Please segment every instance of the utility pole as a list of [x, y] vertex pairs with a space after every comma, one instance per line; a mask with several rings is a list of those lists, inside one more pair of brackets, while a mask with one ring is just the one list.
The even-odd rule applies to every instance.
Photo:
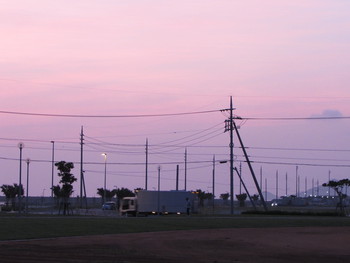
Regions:
[[267, 189], [268, 187], [267, 186], [268, 182], [266, 177], [265, 179], [265, 200], [267, 200]]
[[298, 197], [298, 166], [296, 166], [296, 197]]
[[52, 145], [52, 171], [51, 186], [51, 195], [52, 199], [54, 196], [53, 192], [54, 180], [54, 157], [55, 145], [54, 147], [55, 142], [53, 141], [51, 141]]
[[158, 198], [157, 203], [158, 209], [157, 213], [158, 211], [158, 217], [160, 214], [160, 176], [161, 166], [158, 166], [158, 189], [157, 200]]
[[233, 124], [234, 126], [233, 117], [233, 108], [232, 95], [230, 98], [230, 105], [229, 112], [230, 116], [228, 120], [225, 120], [225, 132], [228, 131], [230, 132], [230, 145], [229, 143], [230, 151], [230, 208], [231, 206], [230, 212], [232, 216], [234, 213], [234, 176], [233, 178], [234, 165], [233, 161], [234, 157], [233, 148], [234, 150], [233, 135], [233, 131], [234, 129]]
[[[240, 177], [242, 177], [242, 164], [240, 161], [239, 170]], [[240, 180], [240, 185], [239, 192], [240, 190], [239, 194], [241, 195], [242, 185], [242, 180]]]
[[185, 172], [185, 178], [184, 182], [185, 180], [184, 185], [185, 191], [187, 191], [187, 148], [185, 148], [185, 158], [184, 156], [185, 164], [185, 168], [184, 166]]
[[[330, 182], [331, 172], [329, 169], [328, 176], [328, 184]], [[330, 191], [331, 189], [329, 185], [328, 190], [328, 199], [330, 196]]]
[[264, 188], [263, 187], [262, 178], [263, 173], [262, 169], [262, 165], [260, 168], [260, 189]]
[[146, 158], [145, 173], [145, 190], [148, 190], [148, 137], [146, 140]]
[[285, 194], [287, 198], [288, 194], [288, 175], [287, 171], [285, 176], [286, 180], [286, 194]]
[[278, 170], [276, 170], [276, 199], [278, 199]]
[[26, 198], [25, 213], [28, 214], [28, 210], [29, 198], [29, 169], [30, 159], [28, 158], [26, 159], [27, 167], [27, 173], [26, 188]]
[[179, 189], [179, 165], [177, 165], [176, 168], [176, 191], [180, 190]]
[[307, 176], [305, 176], [305, 197], [307, 197]]
[[19, 215], [21, 214], [22, 206], [21, 202], [22, 200], [22, 194], [23, 190], [22, 183], [22, 151], [24, 147], [24, 143], [20, 142], [19, 144], [18, 142], [18, 147], [20, 151], [20, 155], [19, 172], [19, 192], [18, 196], [19, 210], [18, 209]]
[[83, 206], [83, 185], [85, 189], [84, 178], [83, 161], [83, 153], [84, 137], [83, 126], [81, 127], [80, 142], [81, 149], [80, 156], [80, 208], [84, 207]]
[[214, 213], [215, 201], [215, 154], [213, 157], [213, 161], [212, 176], [212, 189], [213, 201], [212, 205], [213, 207], [213, 211]]
[[263, 206], [266, 212], [268, 209], [266, 203], [263, 196], [257, 180], [251, 163], [248, 155], [245, 148], [241, 137], [237, 127], [234, 121], [232, 121], [234, 128], [234, 129], [236, 132], [237, 137], [239, 141], [243, 152], [247, 163], [254, 181], [255, 185], [257, 189]]

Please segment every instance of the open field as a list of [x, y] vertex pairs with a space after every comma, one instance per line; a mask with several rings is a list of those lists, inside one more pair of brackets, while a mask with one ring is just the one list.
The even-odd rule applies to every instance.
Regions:
[[96, 217], [44, 216], [18, 216], [14, 215], [10, 217], [0, 216], [0, 240], [11, 240], [41, 238], [63, 237], [70, 236], [82, 236], [125, 233], [150, 232], [181, 230], [208, 229], [231, 228], [256, 228], [295, 227], [305, 227], [318, 226], [322, 227], [337, 226], [346, 226], [350, 227], [350, 218], [344, 217], [337, 217], [297, 216], [257, 216], [211, 217], [193, 216], [189, 217], [183, 216], [169, 216], [137, 218]]
[[2, 240], [0, 244], [0, 262], [156, 262], [206, 262], [210, 263], [251, 262], [346, 262], [350, 256], [350, 218], [330, 217], [284, 216], [246, 216], [224, 217], [158, 217], [136, 218], [50, 217], [15, 217], [0, 217], [0, 235]]

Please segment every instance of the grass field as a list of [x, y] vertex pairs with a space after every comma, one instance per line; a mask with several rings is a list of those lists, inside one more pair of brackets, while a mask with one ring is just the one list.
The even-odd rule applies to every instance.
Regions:
[[174, 217], [170, 216], [158, 217], [134, 218], [96, 217], [39, 217], [13, 216], [9, 217], [0, 215], [0, 240], [7, 240], [30, 239], [55, 237], [80, 236], [125, 233], [148, 232], [175, 230], [206, 229], [231, 228], [294, 227], [300, 227], [319, 226], [323, 227], [332, 226], [350, 226], [350, 218], [346, 217], [296, 216], [250, 216], [216, 217], [212, 216], [204, 217], [199, 216], [183, 217]]

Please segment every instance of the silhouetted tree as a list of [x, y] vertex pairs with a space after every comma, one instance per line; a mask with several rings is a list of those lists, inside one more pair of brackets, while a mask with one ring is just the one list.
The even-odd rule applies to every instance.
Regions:
[[59, 214], [63, 206], [63, 215], [69, 214], [69, 205], [70, 207], [69, 199], [73, 192], [73, 186], [72, 184], [77, 180], [70, 171], [74, 168], [74, 164], [71, 162], [70, 162], [61, 161], [54, 164], [57, 168], [59, 172], [58, 171], [58, 176], [61, 178], [59, 182], [62, 185], [53, 186], [52, 188], [54, 195], [58, 198], [60, 207], [59, 208]]
[[199, 206], [203, 207], [204, 205], [204, 200], [209, 199], [209, 200], [213, 198], [213, 197], [212, 193], [205, 193], [207, 192], [200, 190], [202, 189], [197, 189], [195, 192], [195, 193], [197, 196], [199, 200]]
[[[21, 196], [25, 195], [24, 194], [24, 192], [23, 187], [20, 188], [18, 184], [8, 185], [5, 184], [1, 186], [1, 190], [5, 196], [6, 198], [6, 206], [11, 209], [14, 210], [16, 209], [16, 197], [18, 197], [21, 190]], [[11, 202], [11, 207], [10, 205]]]
[[[115, 189], [113, 190], [107, 190], [109, 189], [104, 190], [104, 188], [98, 188], [97, 190], [97, 194], [101, 196], [102, 198], [102, 203], [109, 201], [116, 195], [116, 191]], [[103, 199], [106, 198], [106, 200]]]
[[342, 216], [345, 216], [344, 202], [343, 202], [347, 195], [343, 193], [343, 192], [344, 187], [346, 187], [350, 186], [350, 180], [348, 179], [341, 179], [343, 180], [335, 181], [337, 180], [332, 180], [327, 183], [322, 184], [322, 186], [327, 187], [331, 187], [337, 194], [339, 198], [339, 203], [337, 204], [337, 208], [339, 208], [340, 212], [339, 214]]
[[237, 200], [239, 201], [240, 207], [244, 207], [245, 205], [245, 201], [247, 197], [247, 194], [245, 193], [241, 194], [236, 195]]
[[220, 197], [224, 202], [225, 206], [226, 205], [230, 195], [229, 193], [222, 193], [221, 195], [220, 193]]

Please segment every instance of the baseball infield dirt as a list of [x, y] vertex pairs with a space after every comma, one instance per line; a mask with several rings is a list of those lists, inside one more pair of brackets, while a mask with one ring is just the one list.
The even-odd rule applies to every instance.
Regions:
[[37, 240], [15, 241], [6, 241], [0, 242], [0, 262], [129, 262], [170, 262], [206, 262], [210, 263], [247, 262], [348, 262], [350, 258], [350, 227], [313, 227], [293, 227], [289, 228], [250, 228], [179, 231], [175, 231], [129, 234], [123, 234], [96, 236], [70, 237]]

